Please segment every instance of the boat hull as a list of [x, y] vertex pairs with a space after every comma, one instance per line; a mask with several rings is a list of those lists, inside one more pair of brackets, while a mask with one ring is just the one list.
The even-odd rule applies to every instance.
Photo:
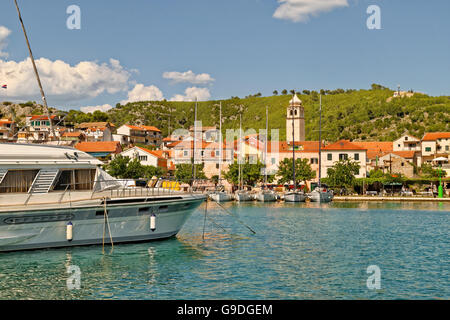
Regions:
[[[205, 196], [195, 196], [191, 198], [179, 197], [175, 200], [167, 199], [163, 201], [142, 202], [146, 199], [128, 199], [125, 204], [122, 199], [116, 204], [107, 205], [108, 219], [105, 219], [104, 206], [100, 205], [72, 208], [23, 210], [14, 212], [5, 212], [0, 214], [0, 252], [36, 249], [64, 247], [110, 243], [110, 229], [112, 238], [114, 244], [120, 243], [146, 241], [168, 238], [176, 235], [180, 230], [192, 212], [205, 200]], [[67, 239], [67, 226], [70, 222], [72, 226], [72, 240]], [[155, 218], [155, 229], [152, 230], [151, 221], [153, 214]], [[108, 201], [114, 204], [114, 199]]]
[[285, 194], [284, 198], [285, 202], [305, 202], [306, 198], [306, 197], [303, 193], [299, 193], [294, 192], [290, 193]]
[[275, 193], [265, 193], [261, 192], [257, 194], [256, 194], [255, 198], [257, 201], [264, 202], [275, 202], [277, 199], [277, 197]]
[[245, 192], [241, 193], [235, 193], [235, 195], [234, 196], [236, 201], [241, 202], [245, 202], [252, 201], [255, 199], [248, 193]]
[[332, 201], [333, 197], [333, 195], [329, 192], [323, 192], [313, 191], [309, 196], [310, 201], [314, 202], [327, 203]]
[[216, 192], [218, 193], [213, 193], [208, 196], [214, 201], [219, 202], [228, 202], [233, 200], [231, 195], [227, 194], [229, 193], [221, 192]]

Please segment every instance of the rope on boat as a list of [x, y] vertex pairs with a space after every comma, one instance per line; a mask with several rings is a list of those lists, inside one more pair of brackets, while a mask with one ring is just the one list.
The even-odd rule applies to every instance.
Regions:
[[106, 230], [106, 225], [108, 226], [108, 230], [111, 244], [111, 252], [113, 251], [114, 247], [110, 226], [107, 209], [107, 199], [108, 198], [104, 197], [104, 220], [103, 230], [102, 247], [102, 251], [104, 255], [105, 234]]
[[208, 201], [205, 201], [205, 208], [204, 223], [203, 230], [202, 239], [205, 240], [205, 229], [206, 225], [207, 211]]
[[224, 207], [218, 202], [214, 200], [211, 200], [214, 202], [227, 213], [231, 215], [233, 217], [241, 224], [244, 226], [254, 234], [256, 234], [256, 232], [250, 227], [240, 220], [237, 215], [233, 213]]

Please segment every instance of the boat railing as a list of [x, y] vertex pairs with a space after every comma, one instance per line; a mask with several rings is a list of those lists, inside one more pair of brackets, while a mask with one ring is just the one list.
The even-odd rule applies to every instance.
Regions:
[[[13, 194], [23, 194], [22, 200], [17, 203], [11, 202], [11, 205], [31, 205], [42, 204], [43, 202], [60, 204], [92, 200], [97, 200], [105, 198], [119, 198], [156, 197], [174, 195], [190, 195], [206, 193], [209, 182], [206, 180], [201, 180], [197, 179], [193, 181], [186, 180], [182, 182], [172, 178], [166, 178], [162, 179], [138, 179], [139, 185], [129, 185], [132, 179], [96, 180], [87, 182], [68, 183], [59, 185], [60, 189], [51, 191], [47, 193], [19, 192], [10, 192]], [[14, 186], [2, 185], [0, 188], [5, 189], [10, 189]], [[86, 189], [82, 189], [86, 184], [90, 184], [92, 188]], [[47, 195], [54, 195], [53, 201]], [[99, 184], [103, 184], [102, 188], [98, 188]], [[40, 200], [37, 203], [36, 199]]]

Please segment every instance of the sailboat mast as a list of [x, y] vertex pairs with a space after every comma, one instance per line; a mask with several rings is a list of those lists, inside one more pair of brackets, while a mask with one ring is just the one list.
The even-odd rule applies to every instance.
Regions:
[[242, 187], [241, 180], [241, 165], [242, 147], [242, 114], [240, 114], [240, 122], [239, 139], [239, 155], [238, 159], [239, 175], [238, 181], [239, 185], [239, 189], [240, 191]]
[[264, 167], [265, 181], [265, 185], [267, 185], [267, 153], [268, 135], [268, 106], [266, 106], [266, 128], [265, 141], [265, 145], [264, 162]]
[[318, 183], [319, 189], [321, 186], [321, 141], [321, 121], [322, 103], [322, 97], [320, 94], [320, 99], [319, 116], [319, 170], [318, 179]]
[[47, 116], [49, 120], [51, 132], [56, 139], [56, 137], [54, 129], [50, 115], [48, 106], [39, 75], [35, 62], [34, 58], [29, 41], [19, 8], [17, 1], [18, 0], [14, 0], [18, 15], [23, 31], [29, 52], [30, 57], [36, 77], [40, 91], [41, 95], [43, 101]]
[[293, 157], [293, 178], [294, 190], [292, 191], [296, 191], [297, 188], [296, 183], [295, 164], [295, 134], [294, 115], [294, 102], [295, 92], [293, 98], [293, 102], [291, 105], [291, 109], [292, 115], [291, 113], [292, 119], [292, 139]]
[[194, 120], [194, 132], [192, 146], [192, 155], [191, 159], [192, 167], [192, 185], [194, 182], [196, 173], [195, 168], [195, 160], [196, 146], [197, 126], [197, 97], [195, 101]]
[[220, 156], [219, 163], [219, 185], [221, 185], [221, 174], [222, 162], [223, 154], [222, 135], [222, 102], [220, 102], [219, 106], [220, 110], [219, 123], [219, 152]]

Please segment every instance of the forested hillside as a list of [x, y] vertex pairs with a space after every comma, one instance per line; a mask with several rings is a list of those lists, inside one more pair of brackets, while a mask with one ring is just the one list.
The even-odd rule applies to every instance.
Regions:
[[[442, 131], [450, 131], [450, 96], [433, 97], [418, 93], [411, 97], [388, 99], [393, 96], [393, 91], [376, 85], [370, 90], [346, 90], [323, 91], [322, 102], [322, 126], [324, 140], [333, 141], [343, 138], [354, 140], [393, 140], [406, 132], [421, 138], [425, 132]], [[188, 128], [194, 123], [194, 102], [151, 101], [130, 103], [126, 105], [118, 105], [106, 113], [98, 112], [91, 114], [85, 114], [79, 111], [69, 111], [65, 121], [78, 123], [86, 121], [110, 121], [119, 126], [125, 123], [152, 125], [161, 129], [165, 137], [169, 130], [169, 121], [171, 130], [179, 128]], [[223, 130], [239, 127], [239, 114], [242, 114], [243, 129], [264, 129], [265, 123], [266, 105], [269, 109], [269, 129], [280, 128], [280, 139], [285, 140], [286, 110], [292, 95], [286, 94], [267, 97], [251, 96], [241, 99], [237, 97], [222, 101]], [[299, 96], [305, 108], [306, 140], [318, 139], [319, 107], [319, 93], [304, 90]], [[198, 102], [198, 118], [206, 126], [219, 125], [219, 101]], [[3, 114], [7, 113], [4, 109], [0, 109]]]

